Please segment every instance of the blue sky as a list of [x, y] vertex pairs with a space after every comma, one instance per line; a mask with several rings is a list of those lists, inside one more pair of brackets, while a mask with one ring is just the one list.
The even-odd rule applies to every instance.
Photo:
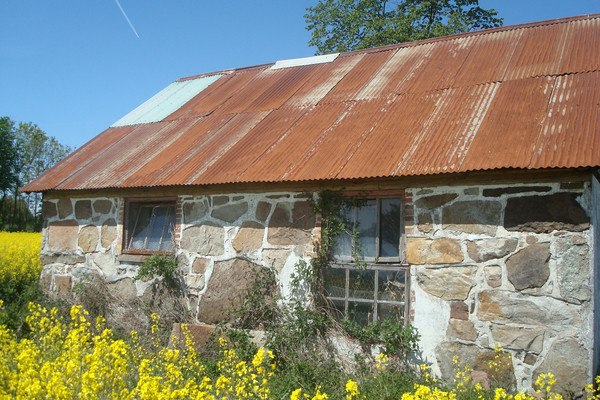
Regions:
[[[231, 68], [241, 67], [312, 55], [316, 49], [308, 47], [309, 32], [305, 30], [304, 16], [306, 7], [316, 4], [317, 0], [178, 0], [174, 1], [136, 0], [118, 0], [139, 36], [134, 33], [115, 0], [0, 0], [0, 116], [6, 115], [16, 121], [33, 122], [63, 144], [79, 147], [177, 78]], [[497, 9], [507, 25], [600, 12], [600, 0], [480, 0], [481, 7]]]

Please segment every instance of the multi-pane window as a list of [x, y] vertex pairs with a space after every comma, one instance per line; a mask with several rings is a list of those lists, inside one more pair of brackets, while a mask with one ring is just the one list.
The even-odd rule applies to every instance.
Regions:
[[175, 201], [128, 201], [126, 233], [126, 248], [127, 252], [140, 253], [171, 252], [174, 250], [174, 242], [173, 237], [175, 222]]
[[355, 232], [343, 232], [336, 239], [331, 266], [324, 271], [324, 279], [325, 295], [341, 317], [347, 317], [363, 325], [369, 322], [388, 318], [394, 320], [404, 320], [407, 312], [408, 270], [404, 262], [404, 253], [402, 243], [403, 223], [401, 198], [380, 198], [367, 200], [361, 207], [351, 207], [343, 210], [343, 215]]

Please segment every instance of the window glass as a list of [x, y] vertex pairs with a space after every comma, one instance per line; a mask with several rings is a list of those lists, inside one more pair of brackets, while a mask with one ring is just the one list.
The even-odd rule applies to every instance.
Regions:
[[129, 207], [129, 223], [128, 228], [131, 229], [128, 250], [151, 251], [172, 251], [174, 247], [173, 234], [175, 221], [174, 208], [174, 204], [148, 204], [131, 202]]
[[363, 326], [367, 325], [369, 321], [373, 321], [373, 303], [353, 302], [349, 302], [348, 307], [348, 318], [354, 321]]
[[391, 270], [380, 270], [378, 276], [378, 300], [384, 300], [402, 302], [405, 300], [406, 272], [405, 270], [399, 270], [395, 271]]
[[381, 199], [381, 250], [380, 257], [399, 257], [400, 228], [401, 228], [401, 199]]
[[377, 229], [377, 205], [376, 200], [368, 200], [365, 206], [356, 209], [356, 221], [360, 236], [359, 236], [358, 240], [360, 244], [360, 255], [363, 257], [367, 257], [372, 258], [376, 257]]
[[380, 303], [378, 306], [378, 320], [388, 319], [394, 321], [404, 321], [404, 311], [405, 307], [404, 305]]
[[371, 270], [365, 270], [353, 268], [349, 270], [349, 298], [366, 299], [374, 299], [374, 291], [375, 271]]
[[329, 297], [334, 297], [345, 298], [346, 269], [336, 268], [325, 268], [323, 271], [324, 279], [324, 283], [325, 295]]

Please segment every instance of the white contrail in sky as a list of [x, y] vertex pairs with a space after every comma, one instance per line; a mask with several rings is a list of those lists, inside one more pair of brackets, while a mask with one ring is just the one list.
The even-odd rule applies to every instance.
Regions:
[[126, 14], [119, 1], [120, 0], [115, 0], [115, 1], [132, 30], [139, 40], [139, 38], [140, 38], [136, 30], [130, 20]]

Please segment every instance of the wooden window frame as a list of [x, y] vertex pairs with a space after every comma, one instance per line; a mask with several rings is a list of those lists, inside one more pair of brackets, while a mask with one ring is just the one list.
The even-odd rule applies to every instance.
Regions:
[[[177, 197], [158, 197], [154, 198], [131, 198], [125, 199], [125, 209], [123, 223], [124, 230], [123, 239], [123, 254], [145, 255], [160, 254], [173, 254], [175, 251], [175, 234], [174, 230], [177, 223]], [[133, 222], [129, 220], [132, 212], [139, 207], [147, 207], [149, 206], [159, 206], [172, 207], [173, 217], [173, 230], [171, 238], [173, 242], [172, 250], [164, 251], [153, 250], [135, 249], [130, 248], [131, 242], [133, 238], [132, 235], [138, 221]], [[161, 240], [164, 238], [161, 235]]]

